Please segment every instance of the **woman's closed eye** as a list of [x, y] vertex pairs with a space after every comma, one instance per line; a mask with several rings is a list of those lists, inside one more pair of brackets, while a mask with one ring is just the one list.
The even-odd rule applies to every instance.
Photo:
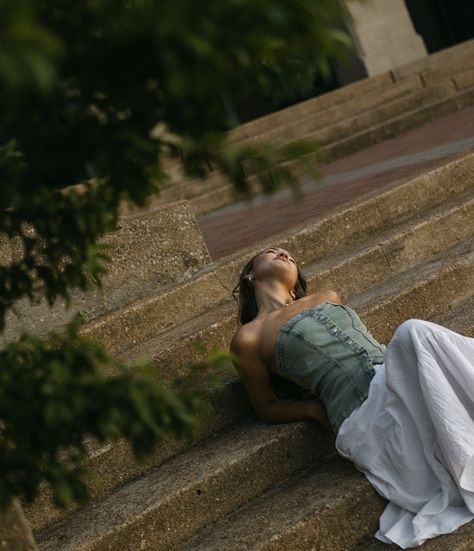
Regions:
[[[293, 257], [292, 257], [288, 255], [288, 259], [296, 265], [296, 262]], [[274, 249], [269, 249], [265, 251], [265, 253], [274, 252], [274, 253], [278, 252]]]

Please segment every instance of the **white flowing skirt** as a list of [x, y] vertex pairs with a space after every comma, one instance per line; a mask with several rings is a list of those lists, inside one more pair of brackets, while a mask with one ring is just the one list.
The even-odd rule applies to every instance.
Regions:
[[344, 421], [337, 435], [336, 448], [341, 455], [351, 460], [364, 474], [377, 491], [389, 501], [381, 517], [375, 537], [383, 542], [396, 544], [405, 549], [421, 545], [426, 539], [451, 532], [474, 518], [474, 339], [465, 337], [434, 323], [418, 320], [408, 320], [399, 326], [388, 346], [384, 363], [376, 367], [376, 373], [371, 383], [367, 400]]

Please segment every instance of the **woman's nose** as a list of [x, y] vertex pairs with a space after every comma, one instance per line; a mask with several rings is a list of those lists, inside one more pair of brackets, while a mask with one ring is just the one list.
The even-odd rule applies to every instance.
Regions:
[[289, 258], [288, 253], [285, 251], [281, 251], [277, 254], [280, 256], [282, 256], [286, 258], [287, 259]]

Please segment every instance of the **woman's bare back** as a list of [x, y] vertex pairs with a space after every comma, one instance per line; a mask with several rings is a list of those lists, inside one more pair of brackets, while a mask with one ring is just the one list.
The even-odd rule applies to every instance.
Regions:
[[271, 372], [275, 372], [275, 341], [280, 330], [286, 321], [292, 318], [305, 309], [313, 307], [327, 301], [341, 303], [341, 299], [336, 292], [329, 290], [323, 290], [301, 298], [288, 305], [272, 312], [260, 315], [240, 328], [238, 332], [244, 332], [252, 335], [252, 339], [245, 339], [247, 343], [251, 342], [253, 350], [263, 363]]

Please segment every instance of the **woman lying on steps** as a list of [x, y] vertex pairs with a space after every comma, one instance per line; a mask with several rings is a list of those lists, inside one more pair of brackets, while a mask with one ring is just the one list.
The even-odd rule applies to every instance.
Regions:
[[[336, 435], [336, 448], [342, 456], [351, 460], [365, 475], [377, 491], [389, 501], [381, 517], [375, 537], [386, 543], [395, 543], [403, 548], [420, 546], [426, 539], [451, 532], [474, 518], [474, 340], [427, 321], [409, 320], [399, 326], [387, 347], [377, 342], [351, 308], [342, 304], [336, 291], [323, 290], [306, 296], [306, 282], [293, 257], [283, 248], [267, 248], [249, 261], [241, 273], [238, 286], [240, 327], [232, 339], [231, 350], [238, 358], [236, 366], [258, 416], [272, 424], [314, 419]], [[272, 372], [312, 392], [316, 398], [308, 400], [278, 400], [270, 381]]]

